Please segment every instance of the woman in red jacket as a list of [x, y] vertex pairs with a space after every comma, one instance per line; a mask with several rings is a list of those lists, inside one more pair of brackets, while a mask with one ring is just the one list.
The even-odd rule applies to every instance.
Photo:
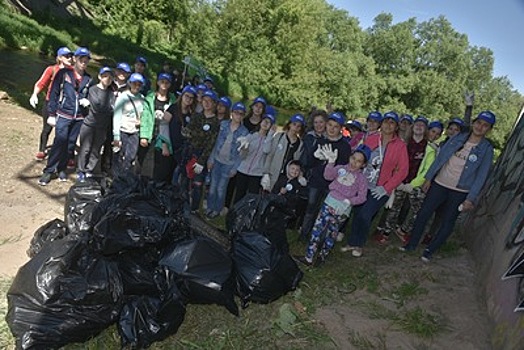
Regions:
[[372, 150], [370, 158], [364, 172], [368, 182], [368, 187], [367, 200], [363, 205], [355, 207], [352, 221], [350, 234], [347, 241], [347, 245], [341, 249], [344, 253], [351, 251], [353, 256], [358, 257], [362, 256], [362, 248], [366, 241], [373, 220], [378, 211], [384, 206], [392, 192], [399, 185], [400, 185], [408, 173], [409, 163], [406, 145], [398, 135], [399, 118], [395, 112], [389, 112], [384, 115], [380, 131], [379, 133], [368, 136], [364, 143]]

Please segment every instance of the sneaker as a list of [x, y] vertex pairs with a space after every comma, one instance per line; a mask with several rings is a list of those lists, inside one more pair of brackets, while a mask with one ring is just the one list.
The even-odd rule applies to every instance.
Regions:
[[352, 251], [352, 256], [355, 257], [361, 257], [363, 252], [363, 249], [359, 247], [354, 247], [354, 249]]
[[390, 237], [384, 234], [381, 233], [375, 236], [375, 240], [381, 245], [384, 245], [388, 243], [389, 238]]
[[406, 245], [408, 243], [410, 235], [404, 232], [399, 228], [395, 232], [397, 236], [401, 241], [403, 245]]
[[35, 156], [36, 160], [41, 161], [45, 159], [46, 155], [46, 153], [41, 151], [40, 151], [38, 152], [37, 152]]
[[91, 178], [94, 177], [94, 174], [90, 172], [86, 172], [88, 173], [85, 173], [85, 177], [87, 178]]
[[68, 180], [67, 175], [65, 171], [60, 171], [58, 175], [58, 180], [61, 182], [67, 182]]
[[343, 232], [338, 232], [336, 239], [337, 242], [342, 242], [345, 236]]
[[49, 173], [44, 173], [40, 178], [38, 181], [38, 184], [42, 186], [46, 186], [51, 180], [51, 174]]
[[354, 250], [358, 247], [347, 245], [346, 245], [340, 248], [341, 253], [342, 252], [349, 252]]
[[69, 159], [67, 163], [67, 168], [70, 169], [74, 169], [76, 166], [75, 160], [73, 159]]
[[431, 253], [426, 249], [425, 249], [421, 257], [421, 260], [425, 263], [429, 263], [431, 260]]
[[86, 181], [86, 174], [82, 172], [78, 172], [77, 175], [77, 182], [82, 183]]

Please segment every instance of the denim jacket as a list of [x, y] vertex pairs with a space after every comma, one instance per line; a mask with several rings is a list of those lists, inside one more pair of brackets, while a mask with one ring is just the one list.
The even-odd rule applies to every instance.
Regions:
[[[214, 164], [215, 158], [220, 150], [223, 146], [226, 140], [229, 133], [231, 133], [230, 124], [231, 126], [231, 120], [225, 120], [220, 123], [220, 128], [213, 149], [209, 158], [208, 159], [208, 164]], [[239, 137], [248, 135], [249, 133], [248, 129], [242, 124], [233, 132], [233, 137], [230, 154], [230, 158], [234, 163], [233, 169], [237, 169], [241, 161], [240, 151], [237, 149], [240, 145], [237, 140]]]
[[[480, 143], [472, 148], [460, 177], [457, 187], [464, 190], [468, 190], [467, 200], [477, 204], [478, 196], [484, 184], [492, 164], [494, 151], [492, 145], [487, 139], [483, 138]], [[435, 160], [424, 177], [428, 180], [433, 180], [441, 169], [456, 152], [463, 147], [470, 135], [469, 133], [460, 133], [447, 141], [441, 148]]]

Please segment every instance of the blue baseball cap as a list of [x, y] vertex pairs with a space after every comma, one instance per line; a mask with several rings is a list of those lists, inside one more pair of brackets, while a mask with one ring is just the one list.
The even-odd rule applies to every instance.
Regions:
[[106, 66], [102, 67], [99, 71], [99, 75], [101, 75], [105, 73], [111, 73], [113, 76], [113, 72], [111, 68]]
[[215, 92], [209, 89], [205, 91], [202, 96], [204, 99], [204, 97], [208, 97], [212, 99], [213, 101], [217, 102], [218, 98]]
[[80, 48], [77, 48], [74, 54], [74, 56], [81, 57], [86, 57], [91, 58], [90, 52], [87, 48], [83, 47], [78, 47]]
[[428, 126], [428, 129], [436, 128], [440, 128], [442, 131], [444, 128], [444, 124], [437, 120], [435, 121], [431, 121]]
[[423, 122], [427, 127], [429, 122], [427, 118], [423, 116], [418, 116], [414, 121], [414, 123], [419, 122]]
[[301, 123], [304, 127], [305, 123], [305, 119], [303, 115], [301, 114], [294, 114], [289, 120], [290, 123], [292, 123], [296, 122]]
[[234, 111], [241, 111], [245, 113], [246, 112], [246, 108], [244, 104], [241, 102], [237, 102], [232, 106], [231, 110]]
[[207, 86], [204, 84], [200, 84], [196, 86], [196, 90], [197, 92], [200, 91], [204, 91], [208, 90]]
[[[411, 124], [415, 123], [414, 122], [414, 120], [412, 116], [408, 114], [404, 114], [400, 119], [400, 122], [404, 121], [405, 120], [406, 120]], [[398, 123], [398, 120], [397, 121]]]
[[135, 63], [138, 62], [143, 63], [141, 64], [147, 65], [147, 61], [145, 57], [141, 56], [137, 56], [135, 62]]
[[210, 82], [213, 84], [214, 84], [214, 80], [209, 76], [206, 76], [203, 80], [203, 82], [209, 81]]
[[449, 125], [454, 124], [458, 125], [461, 128], [465, 127], [465, 123], [462, 119], [458, 117], [453, 117], [448, 123], [448, 128], [449, 126]]
[[140, 82], [143, 86], [145, 84], [145, 80], [141, 73], [132, 73], [128, 81], [130, 83], [136, 82]]
[[196, 89], [192, 86], [190, 85], [188, 85], [184, 87], [180, 93], [180, 95], [187, 93], [191, 94], [196, 95], [197, 93]]
[[335, 112], [330, 114], [329, 113], [328, 120], [333, 120], [337, 122], [338, 124], [343, 125], [344, 125], [345, 121], [345, 117], [340, 113], [339, 112]]
[[272, 114], [267, 113], [265, 114], [264, 114], [262, 119], [269, 119], [272, 125], [275, 124], [276, 120], [275, 116]]
[[256, 98], [255, 98], [251, 104], [250, 106], [252, 106], [257, 103], [262, 103], [264, 106], [264, 108], [267, 104], [266, 100], [262, 97], [260, 96]]
[[383, 117], [383, 119], [393, 119], [398, 125], [399, 121], [399, 118], [396, 112], [392, 111], [388, 111], [390, 112], [385, 113]]
[[359, 129], [361, 132], [363, 129], [362, 125], [359, 121], [355, 120], [349, 120], [346, 124], [347, 126], [351, 128], [351, 127]]
[[166, 80], [170, 82], [172, 81], [172, 76], [170, 74], [166, 73], [159, 73], [157, 77], [157, 81], [164, 80]]
[[71, 55], [73, 54], [71, 50], [67, 47], [60, 47], [57, 51], [56, 56], [64, 56]]
[[127, 73], [131, 73], [132, 72], [130, 67], [129, 64], [124, 62], [121, 62], [117, 64], [116, 69], [122, 70], [123, 71]]
[[383, 119], [383, 117], [381, 113], [377, 111], [373, 111], [368, 114], [367, 120], [371, 119], [372, 120], [377, 121], [375, 122], [381, 123]]
[[[232, 102], [230, 98], [226, 96], [222, 96], [218, 101], [218, 103], [222, 103], [224, 105], [228, 108], [232, 108], [231, 107]], [[245, 106], [244, 107], [245, 109]]]
[[494, 113], [488, 110], [486, 111], [484, 111], [480, 112], [473, 122], [480, 119], [481, 120], [483, 120], [490, 124], [492, 126], [494, 125], [496, 121], [496, 117]]
[[369, 161], [369, 160], [371, 156], [371, 151], [370, 147], [364, 144], [359, 144], [354, 151], [355, 152], [359, 152], [363, 154], [366, 162]]
[[275, 119], [278, 114], [278, 112], [275, 107], [271, 105], [268, 105], [265, 107], [264, 114], [269, 114], [273, 116]]

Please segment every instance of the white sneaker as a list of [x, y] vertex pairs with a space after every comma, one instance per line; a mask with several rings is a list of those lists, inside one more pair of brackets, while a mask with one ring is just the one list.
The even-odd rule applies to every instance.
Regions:
[[345, 236], [343, 232], [338, 232], [336, 239], [337, 242], [342, 242]]
[[226, 207], [225, 207], [221, 210], [220, 215], [221, 216], [226, 216], [228, 212], [228, 208]]
[[358, 247], [351, 246], [349, 245], [346, 245], [340, 248], [341, 253], [342, 252], [349, 252], [354, 250]]
[[358, 247], [355, 247], [352, 251], [352, 256], [355, 257], [361, 257], [362, 255], [362, 248]]

